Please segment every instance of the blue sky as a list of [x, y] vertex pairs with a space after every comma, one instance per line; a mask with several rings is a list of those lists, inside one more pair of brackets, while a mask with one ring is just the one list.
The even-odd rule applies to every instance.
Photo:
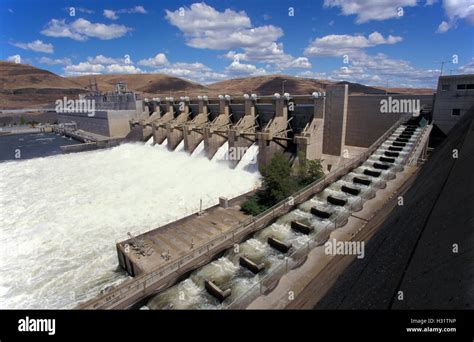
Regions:
[[441, 61], [446, 61], [444, 73], [474, 73], [474, 0], [378, 0], [374, 1], [354, 0], [302, 0], [204, 1], [54, 1], [0, 0], [0, 59], [32, 64], [64, 76], [72, 76], [99, 73], [131, 73], [154, 72], [164, 73], [204, 83], [209, 83], [231, 78], [279, 73], [330, 80], [346, 80], [370, 85], [434, 87], [440, 71]]

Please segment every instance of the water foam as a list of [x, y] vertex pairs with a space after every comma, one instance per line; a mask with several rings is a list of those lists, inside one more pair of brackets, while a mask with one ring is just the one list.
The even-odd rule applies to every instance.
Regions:
[[171, 152], [164, 149], [140, 144], [127, 144], [111, 149], [0, 163], [0, 287], [0, 308], [71, 308], [81, 301], [91, 298], [104, 288], [119, 283], [128, 277], [123, 271], [118, 271], [115, 247], [116, 240], [125, 237], [127, 232], [145, 231], [197, 211], [202, 198], [204, 208], [216, 204], [219, 196], [233, 197], [254, 188], [259, 179], [259, 174], [230, 169], [227, 165], [211, 162], [205, 158], [190, 158], [188, 154]]

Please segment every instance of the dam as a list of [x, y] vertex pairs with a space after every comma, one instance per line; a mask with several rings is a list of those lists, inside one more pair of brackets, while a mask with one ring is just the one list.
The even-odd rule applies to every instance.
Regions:
[[[413, 156], [421, 151], [418, 146], [425, 144], [431, 125], [422, 126], [402, 124], [405, 119], [400, 119], [363, 154], [293, 196], [290, 202], [279, 203], [268, 212], [242, 222], [237, 219], [234, 226], [223, 229], [221, 233], [204, 243], [189, 244], [177, 256], [175, 251], [170, 258], [163, 257], [159, 249], [169, 238], [170, 230], [176, 230], [176, 236], [185, 237], [186, 226], [189, 231], [203, 224], [202, 216], [197, 215], [186, 218], [186, 222], [178, 221], [118, 243], [117, 247], [120, 263], [129, 272], [136, 272], [134, 279], [113, 289], [97, 299], [83, 304], [80, 308], [130, 308], [145, 297], [150, 298], [145, 307], [160, 309], [179, 308], [229, 308], [242, 307], [242, 297], [262, 281], [292, 266], [297, 257], [323, 242], [331, 231], [344, 226], [350, 214], [361, 210], [365, 201], [374, 198], [377, 190], [383, 188], [414, 160]], [[399, 153], [389, 160], [385, 158], [401, 135], [410, 136]], [[210, 210], [219, 211], [225, 209], [216, 207]], [[214, 213], [205, 213], [212, 219]], [[187, 275], [186, 279], [178, 281], [183, 275]]]
[[[212, 100], [204, 96], [193, 100], [183, 96], [177, 104], [173, 98], [145, 100], [146, 108], [139, 118], [131, 120], [131, 136], [152, 146], [171, 151], [182, 151], [226, 164], [231, 169], [257, 169], [267, 164], [275, 153], [281, 152], [296, 166], [301, 159], [321, 159], [326, 176], [256, 217], [245, 216], [239, 210], [241, 203], [250, 193], [234, 198], [220, 197], [218, 205], [141, 234], [131, 235], [116, 243], [118, 262], [133, 278], [80, 305], [84, 309], [128, 308], [139, 307], [155, 309], [194, 308], [242, 308], [251, 303], [247, 293], [262, 294], [263, 282], [270, 277], [274, 280], [276, 274], [282, 275], [301, 261], [305, 254], [325, 242], [331, 232], [346, 225], [350, 216], [362, 210], [364, 203], [374, 198], [378, 190], [384, 188], [406, 169], [416, 168], [426, 157], [432, 124], [429, 116], [433, 96], [418, 95], [423, 105], [422, 110], [416, 113], [395, 113], [381, 114], [379, 105], [382, 95], [349, 96], [347, 84], [328, 87], [326, 93], [314, 93], [310, 96], [293, 96], [286, 94], [262, 98], [250, 94], [234, 100], [225, 95]], [[232, 148], [244, 148], [245, 153], [236, 153], [237, 158], [230, 158]], [[360, 133], [368, 126], [367, 134]]]
[[[257, 158], [258, 168], [267, 164], [276, 152], [284, 153], [296, 166], [299, 159], [321, 159], [326, 172], [367, 149], [402, 116], [412, 113], [406, 112], [380, 114], [380, 101], [386, 99], [388, 95], [359, 95], [349, 94], [347, 84], [327, 86], [326, 92], [315, 92], [310, 95], [275, 94], [271, 96], [258, 96], [254, 94], [245, 94], [239, 98], [221, 94], [217, 99], [200, 96], [195, 98], [183, 97], [176, 99], [172, 97], [148, 99], [143, 100], [144, 111], [131, 120], [128, 138], [143, 141], [152, 139], [151, 144], [165, 145], [169, 150], [183, 150], [191, 154], [198, 147], [208, 159], [227, 157], [230, 167], [236, 167], [248, 149], [258, 150]], [[395, 99], [418, 99], [422, 108], [431, 108], [433, 104], [433, 95], [413, 95], [400, 94], [389, 96]]]
[[[265, 98], [254, 95], [186, 98], [144, 99], [144, 110], [129, 121], [130, 131], [120, 144], [108, 149], [0, 164], [6, 182], [2, 184], [1, 204], [10, 212], [0, 229], [10, 237], [12, 228], [21, 233], [11, 241], [21, 241], [5, 247], [19, 250], [20, 259], [2, 258], [4, 272], [16, 271], [14, 279], [4, 276], [0, 286], [1, 307], [7, 307], [109, 309], [261, 308], [261, 298], [278, 294], [287, 274], [304, 267], [310, 254], [324, 243], [335, 232], [348, 232], [354, 221], [370, 223], [376, 212], [385, 210], [385, 197], [392, 200], [408, 186], [429, 155], [428, 142], [434, 126], [430, 109], [437, 104], [432, 95], [389, 94], [398, 99], [419, 99], [422, 104], [420, 112], [380, 113], [380, 102], [389, 95], [350, 95], [346, 84], [327, 86], [326, 92], [307, 95], [276, 94]], [[254, 218], [240, 211], [240, 204], [258, 189], [261, 167], [267, 165], [275, 153], [283, 153], [295, 169], [302, 160], [321, 160], [325, 176]], [[52, 185], [43, 194], [58, 213], [66, 210], [68, 218], [44, 222], [44, 208], [26, 190], [33, 180], [14, 190], [12, 184], [21, 184], [20, 179], [40, 170]], [[13, 190], [35, 217], [18, 218], [20, 211], [10, 210]], [[21, 270], [40, 275], [23, 282]], [[25, 286], [33, 286], [39, 290], [25, 298]], [[80, 276], [82, 287], [67, 293]], [[79, 219], [84, 211], [90, 213], [89, 219]], [[48, 273], [40, 272], [41, 265], [48, 265]], [[41, 240], [32, 247], [29, 237]], [[61, 253], [65, 250], [71, 250], [65, 260]], [[95, 265], [94, 272], [89, 271], [91, 262]], [[104, 217], [103, 223], [93, 218]], [[368, 232], [362, 225], [359, 231]]]

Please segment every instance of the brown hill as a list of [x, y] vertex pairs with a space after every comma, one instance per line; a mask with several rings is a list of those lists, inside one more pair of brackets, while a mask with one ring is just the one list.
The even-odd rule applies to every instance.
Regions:
[[358, 83], [354, 83], [346, 81], [341, 81], [343, 82], [338, 82], [335, 84], [348, 84], [349, 92], [349, 93], [356, 94], [384, 94], [386, 90], [382, 90], [378, 88], [363, 85]]
[[435, 91], [435, 89], [427, 88], [392, 88], [376, 87], [378, 88], [391, 93], [413, 94], [422, 95], [432, 95]]
[[139, 94], [146, 96], [157, 95], [163, 95], [181, 93], [187, 93], [191, 94], [203, 92], [207, 92], [206, 87], [200, 84], [189, 81], [183, 79], [162, 74], [103, 74], [101, 75], [92, 75], [73, 77], [69, 77], [70, 80], [80, 84], [85, 87], [88, 87], [90, 83], [96, 81], [100, 90], [103, 91], [110, 91], [114, 89], [115, 84], [121, 81], [127, 84], [128, 89], [133, 90]]
[[[0, 61], [0, 108], [8, 109], [35, 108], [44, 106], [52, 107], [56, 100], [65, 96], [75, 97], [79, 94], [87, 92], [87, 88], [95, 78], [101, 91], [111, 91], [116, 83], [120, 81], [125, 82], [130, 90], [137, 92], [142, 98], [147, 97], [172, 95], [176, 97], [184, 95], [192, 96], [205, 95], [212, 97], [222, 94], [238, 95], [255, 93], [260, 96], [278, 93], [287, 92], [294, 95], [310, 94], [315, 91], [324, 91], [327, 86], [336, 82], [283, 75], [271, 75], [232, 79], [211, 84], [206, 86], [179, 78], [162, 74], [114, 74], [92, 75], [73, 77], [61, 77], [51, 72], [28, 65]], [[430, 89], [392, 88], [386, 90], [380, 87], [371, 87], [349, 82], [338, 82], [348, 84], [350, 93], [377, 94], [388, 92], [411, 93], [420, 94], [434, 92]]]
[[286, 75], [268, 75], [266, 76], [262, 76], [233, 79], [219, 82], [208, 85], [209, 89], [214, 92], [219, 92], [220, 94], [241, 95], [245, 93], [249, 94], [254, 93], [261, 96], [266, 95], [271, 95], [275, 93], [282, 93], [284, 88], [284, 92], [287, 92], [291, 94], [310, 94], [315, 91], [323, 91], [327, 85], [332, 83], [328, 81], [297, 77]]
[[50, 104], [59, 98], [68, 95], [74, 96], [85, 91], [81, 84], [59, 76], [49, 71], [37, 68], [30, 65], [0, 61], [0, 108], [31, 108]]
[[271, 95], [275, 93], [281, 93], [286, 92], [299, 95], [310, 94], [316, 91], [324, 91], [327, 86], [333, 84], [349, 84], [349, 93], [356, 94], [384, 94], [385, 90], [375, 87], [366, 86], [358, 83], [354, 83], [345, 81], [341, 82], [333, 82], [325, 80], [321, 80], [283, 75], [278, 74], [276, 75], [270, 75], [245, 78], [241, 78], [223, 81], [208, 85], [209, 90], [232, 95], [240, 95], [244, 93], [255, 93], [258, 95]]

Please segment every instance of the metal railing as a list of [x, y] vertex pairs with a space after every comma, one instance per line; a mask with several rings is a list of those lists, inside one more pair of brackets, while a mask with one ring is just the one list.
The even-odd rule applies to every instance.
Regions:
[[411, 152], [407, 162], [407, 165], [412, 166], [416, 166], [418, 162], [418, 160], [424, 148], [427, 141], [428, 140], [433, 126], [432, 125], [428, 125], [423, 128], [423, 132], [420, 135], [416, 143]]
[[219, 235], [195, 250], [175, 260], [164, 266], [160, 266], [147, 273], [136, 276], [135, 278], [124, 282], [103, 295], [97, 298], [88, 301], [79, 306], [79, 308], [94, 309], [106, 309], [111, 308], [130, 297], [140, 294], [147, 295], [146, 290], [152, 285], [156, 285], [156, 282], [163, 280], [175, 272], [178, 277], [182, 270], [188, 271], [193, 268], [188, 266], [194, 261], [204, 255], [209, 257], [213, 255], [215, 251], [222, 250], [231, 246], [239, 240], [239, 236], [243, 237], [262, 228], [267, 224], [276, 218], [289, 212], [292, 208], [308, 199], [312, 195], [321, 191], [326, 187], [361, 164], [387, 139], [406, 118], [402, 117], [397, 122], [393, 124], [389, 130], [372, 144], [366, 151], [362, 153], [356, 158], [351, 159], [339, 167], [334, 171], [294, 193], [292, 196], [276, 204], [259, 215], [252, 217], [232, 228], [228, 231]]

